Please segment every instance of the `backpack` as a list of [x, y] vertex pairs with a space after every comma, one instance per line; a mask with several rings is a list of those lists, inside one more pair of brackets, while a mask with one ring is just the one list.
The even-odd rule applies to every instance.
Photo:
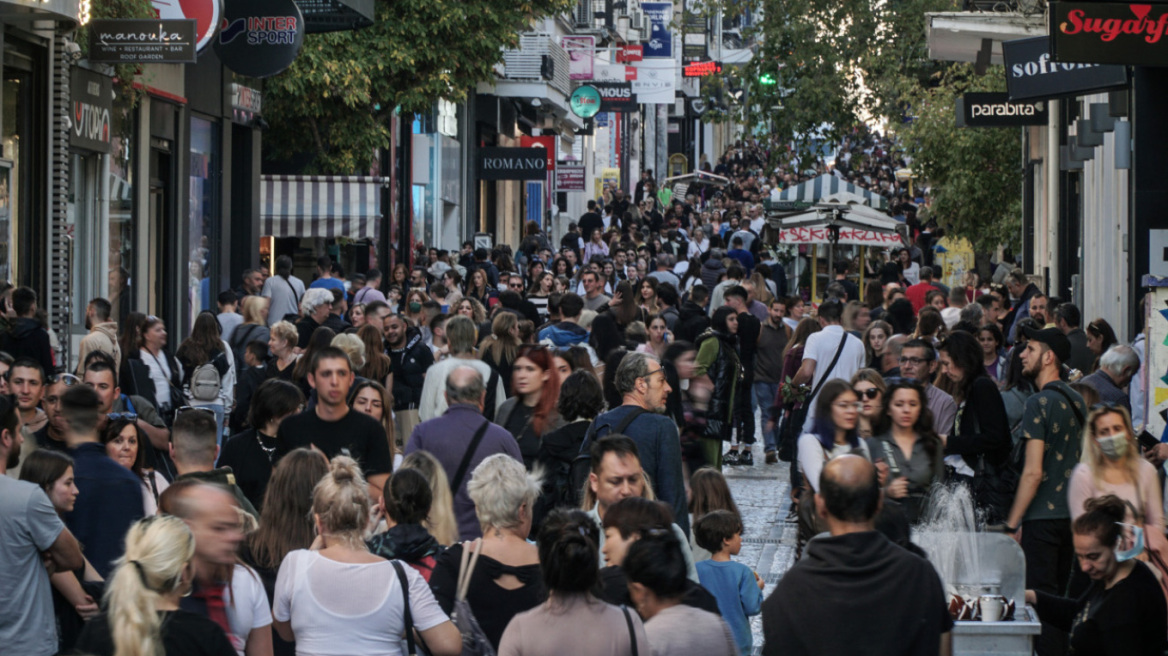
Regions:
[[226, 355], [221, 353], [210, 361], [198, 366], [193, 370], [188, 386], [187, 392], [192, 401], [211, 402], [218, 401], [222, 390], [222, 374], [219, 368], [218, 361]]
[[[565, 496], [571, 495], [569, 506], [579, 507], [582, 499], [582, 494], [591, 472], [591, 458], [590, 449], [592, 441], [607, 434], [623, 434], [624, 430], [638, 417], [648, 411], [639, 407], [630, 412], [615, 428], [608, 425], [598, 425], [597, 420], [592, 423], [581, 444], [580, 450], [570, 465], [569, 480], [569, 485]], [[600, 432], [607, 428], [605, 433]]]
[[[1026, 456], [1026, 445], [1028, 440], [1020, 437], [1013, 445], [1009, 456], [1006, 461], [996, 468], [987, 468], [987, 476], [997, 476], [998, 483], [997, 490], [1011, 492], [1016, 491], [1024, 469]], [[1071, 398], [1061, 389], [1054, 387], [1053, 389], [1066, 399], [1079, 424], [1080, 432], [1085, 423], [1085, 419], [1080, 411]]]

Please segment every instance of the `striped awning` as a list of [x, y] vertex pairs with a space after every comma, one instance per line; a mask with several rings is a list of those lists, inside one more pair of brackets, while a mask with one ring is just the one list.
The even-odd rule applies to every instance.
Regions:
[[887, 208], [887, 200], [879, 194], [850, 183], [834, 175], [826, 174], [780, 191], [779, 200], [816, 202], [824, 198], [843, 192], [863, 197], [871, 207], [882, 209]]
[[377, 239], [382, 215], [381, 207], [382, 189], [389, 182], [389, 178], [364, 176], [299, 176], [265, 175], [261, 177], [261, 194], [260, 207], [261, 235], [279, 237], [345, 237], [353, 239]]

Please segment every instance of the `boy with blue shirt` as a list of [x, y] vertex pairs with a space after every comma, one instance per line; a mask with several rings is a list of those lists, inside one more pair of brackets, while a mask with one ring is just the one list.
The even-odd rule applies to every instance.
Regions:
[[694, 524], [694, 533], [697, 544], [712, 553], [712, 559], [696, 562], [701, 585], [714, 595], [724, 620], [729, 624], [741, 654], [746, 655], [752, 652], [752, 635], [748, 617], [760, 614], [764, 583], [758, 575], [745, 565], [731, 560], [731, 556], [738, 554], [741, 550], [743, 526], [741, 520], [735, 513], [724, 510], [717, 510], [702, 516]]

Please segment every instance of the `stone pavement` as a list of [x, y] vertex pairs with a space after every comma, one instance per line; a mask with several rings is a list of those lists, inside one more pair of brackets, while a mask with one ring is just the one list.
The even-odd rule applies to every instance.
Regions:
[[[742, 551], [735, 559], [754, 569], [765, 582], [764, 599], [772, 593], [779, 579], [793, 563], [796, 535], [796, 524], [785, 522], [789, 504], [789, 463], [765, 464], [761, 440], [754, 449], [755, 466], [724, 467], [723, 471], [742, 516], [744, 528]], [[761, 615], [752, 618], [754, 654], [760, 654], [763, 641]]]

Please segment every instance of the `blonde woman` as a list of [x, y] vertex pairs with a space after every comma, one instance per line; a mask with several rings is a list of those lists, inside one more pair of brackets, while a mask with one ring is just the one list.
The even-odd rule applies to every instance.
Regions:
[[440, 462], [429, 452], [421, 450], [407, 455], [403, 460], [400, 467], [416, 469], [424, 475], [429, 483], [433, 498], [429, 515], [423, 525], [432, 536], [443, 546], [449, 546], [459, 541], [459, 533], [453, 507], [453, 499], [448, 478]]
[[[403, 633], [416, 630], [434, 655], [456, 656], [462, 652], [461, 634], [437, 604], [426, 582], [416, 570], [371, 554], [363, 538], [370, 524], [372, 506], [367, 485], [355, 460], [339, 455], [331, 463], [329, 473], [314, 487], [312, 511], [317, 537], [310, 549], [289, 551], [279, 568], [273, 605], [276, 632], [286, 641], [295, 641], [298, 654], [332, 653], [343, 643], [346, 655], [400, 655]], [[405, 626], [406, 594], [400, 581], [403, 577], [407, 581], [409, 609], [413, 626]]]
[[366, 362], [365, 353], [365, 343], [358, 335], [350, 333], [342, 333], [334, 337], [331, 342], [331, 346], [338, 348], [346, 353], [349, 358], [352, 369], [356, 371], [363, 368]]
[[141, 520], [130, 527], [125, 540], [125, 552], [107, 585], [105, 596], [106, 609], [85, 625], [76, 645], [77, 652], [100, 656], [157, 656], [161, 654], [198, 654], [212, 656], [235, 656], [236, 651], [220, 627], [207, 617], [179, 609], [180, 599], [190, 594], [194, 575], [192, 561], [195, 551], [194, 537], [184, 521], [172, 516], [160, 515]]
[[[1155, 467], [1142, 457], [1128, 413], [1125, 408], [1104, 406], [1089, 412], [1083, 439], [1082, 460], [1072, 471], [1068, 489], [1068, 502], [1072, 521], [1084, 513], [1087, 500], [1109, 494], [1117, 496], [1128, 504], [1128, 521], [1134, 524], [1159, 527], [1157, 531], [1146, 531], [1150, 547], [1165, 546], [1163, 533], [1164, 521], [1160, 484]], [[1153, 533], [1157, 534], [1153, 543]]]
[[270, 338], [270, 332], [267, 322], [270, 307], [271, 299], [261, 296], [246, 296], [243, 300], [241, 310], [244, 322], [236, 327], [228, 341], [233, 353], [236, 357], [238, 366], [242, 369], [244, 351], [249, 343], [257, 341], [267, 344]]
[[295, 366], [299, 356], [295, 351], [299, 337], [298, 331], [292, 323], [285, 321], [281, 321], [271, 326], [271, 332], [268, 344], [272, 356], [267, 365], [270, 376], [293, 382]]

